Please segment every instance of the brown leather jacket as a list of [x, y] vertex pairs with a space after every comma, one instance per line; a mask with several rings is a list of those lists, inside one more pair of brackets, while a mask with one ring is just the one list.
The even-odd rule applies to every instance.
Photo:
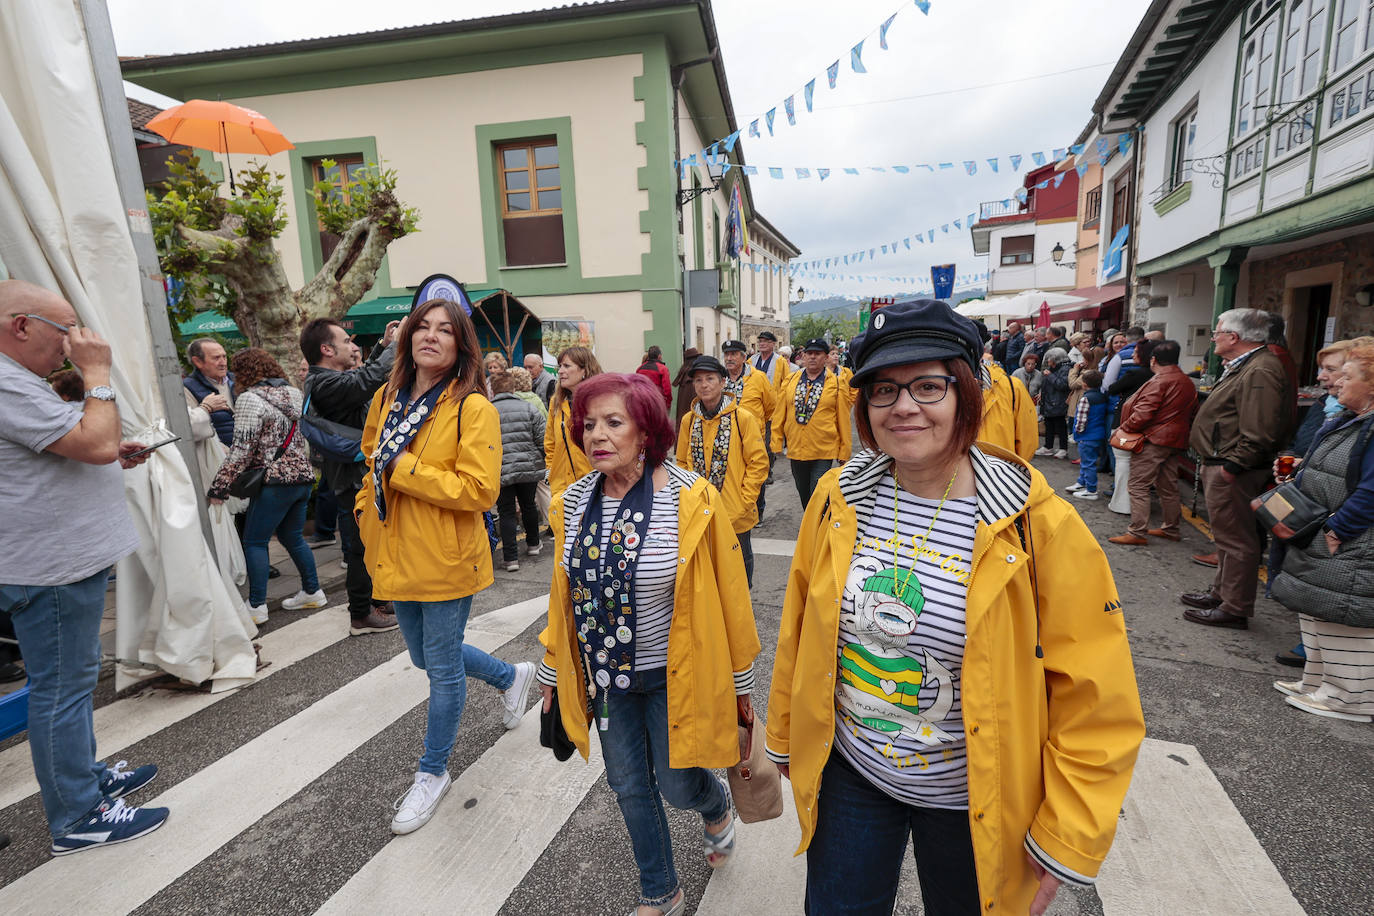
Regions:
[[1225, 465], [1232, 473], [1269, 467], [1279, 447], [1289, 439], [1291, 422], [1287, 410], [1289, 395], [1287, 377], [1281, 361], [1265, 348], [1261, 347], [1235, 370], [1217, 382], [1199, 410], [1194, 422], [1189, 444], [1206, 462]]
[[1147, 441], [1162, 446], [1181, 450], [1187, 448], [1191, 423], [1197, 404], [1197, 391], [1191, 379], [1186, 376], [1178, 366], [1165, 366], [1159, 374], [1154, 374], [1123, 406], [1120, 428], [1128, 432], [1143, 432]]

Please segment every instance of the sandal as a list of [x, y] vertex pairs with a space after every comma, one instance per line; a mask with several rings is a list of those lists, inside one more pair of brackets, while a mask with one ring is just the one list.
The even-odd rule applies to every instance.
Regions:
[[731, 819], [720, 834], [713, 834], [703, 825], [703, 840], [708, 865], [714, 869], [723, 865], [734, 851], [735, 841], [735, 818], [733, 812], [732, 799], [728, 782], [720, 777], [716, 777], [724, 790], [727, 802], [727, 813]]
[[[660, 908], [660, 913], [664, 916], [681, 916], [685, 909], [685, 891], [680, 887], [676, 894], [674, 902], [665, 908]], [[629, 912], [628, 916], [638, 916], [638, 906]]]

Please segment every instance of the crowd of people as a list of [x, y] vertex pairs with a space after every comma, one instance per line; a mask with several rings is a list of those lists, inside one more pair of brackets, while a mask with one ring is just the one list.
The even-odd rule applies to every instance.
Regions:
[[[470, 675], [499, 692], [505, 727], [518, 727], [537, 683], [542, 715], [585, 757], [596, 732], [639, 873], [638, 916], [681, 913], [685, 905], [663, 803], [699, 814], [707, 864], [725, 866], [737, 846], [731, 786], [712, 771], [736, 765], [756, 715], [752, 695], [767, 675], [768, 719], [759, 730], [767, 756], [791, 782], [807, 865], [807, 913], [891, 913], [907, 843], [912, 842], [926, 913], [1045, 912], [1061, 884], [1091, 885], [1110, 846], [1144, 727], [1120, 602], [1106, 553], [1071, 502], [1057, 494], [1031, 459], [1069, 460], [1071, 435], [1080, 464], [1068, 497], [1091, 500], [1116, 455], [1117, 493], [1129, 496], [1131, 524], [1116, 546], [1180, 540], [1179, 456], [1196, 454], [1219, 558], [1211, 587], [1181, 596], [1193, 623], [1243, 629], [1253, 614], [1261, 545], [1250, 503], [1278, 474], [1331, 512], [1311, 543], [1274, 542], [1272, 594], [1299, 614], [1303, 679], [1274, 683], [1294, 707], [1368, 722], [1373, 587], [1366, 584], [1374, 509], [1374, 339], [1323, 349], [1320, 418], [1297, 425], [1295, 374], [1267, 313], [1240, 308], [1220, 315], [1212, 340], [1226, 370], [1204, 396], [1180, 368], [1180, 345], [1134, 328], [1096, 339], [1051, 328], [995, 334], [933, 299], [885, 306], [843, 353], [824, 338], [805, 341], [792, 356], [766, 331], [753, 354], [742, 340], [724, 341], [717, 356], [688, 350], [675, 378], [655, 347], [628, 373], [605, 371], [588, 347], [567, 347], [548, 373], [538, 353], [511, 369], [504, 353], [482, 353], [472, 320], [450, 301], [432, 299], [392, 326], [366, 360], [339, 323], [319, 318], [302, 329], [303, 383], [299, 391], [269, 354], [249, 347], [228, 360], [214, 341], [192, 343], [186, 402], [211, 452], [208, 497], [221, 510], [239, 496], [250, 617], [266, 621], [267, 541], [275, 533], [296, 567], [301, 587], [282, 607], [313, 608], [326, 603], [302, 528], [313, 489], [335, 499], [353, 635], [398, 630], [430, 689], [424, 743], [390, 829], [407, 835], [430, 821], [445, 795]], [[89, 712], [99, 661], [97, 624], [110, 565], [134, 548], [116, 468], [145, 461], [138, 443], [120, 442], [105, 347], [57, 295], [11, 280], [0, 286], [0, 442], [7, 514], [12, 484], [38, 495], [44, 476], [87, 492], [112, 518], [95, 550], [74, 529], [58, 532], [61, 551], [0, 533], [0, 584], [0, 597], [15, 621], [31, 677], [30, 743], [56, 855], [136, 838], [160, 826], [168, 811], [123, 803], [157, 773], [95, 762]], [[474, 595], [493, 584], [495, 563], [517, 571], [524, 557], [554, 556], [543, 659], [507, 663], [464, 641]], [[764, 490], [778, 456], [785, 456], [804, 512], [789, 572], [771, 673], [754, 671], [761, 644], [752, 601], [752, 532], [765, 514]], [[70, 359], [89, 386], [82, 403], [65, 403], [43, 379]], [[82, 660], [78, 676], [43, 667], [54, 639]], [[1161, 527], [1150, 528], [1152, 490], [1164, 507]], [[1301, 442], [1307, 451], [1280, 466], [1275, 457]]]

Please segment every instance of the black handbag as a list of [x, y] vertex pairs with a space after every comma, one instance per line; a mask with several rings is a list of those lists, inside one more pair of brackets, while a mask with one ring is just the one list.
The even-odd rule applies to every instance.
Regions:
[[1262, 494], [1250, 503], [1260, 524], [1272, 533], [1275, 538], [1298, 547], [1307, 547], [1330, 516], [1325, 506], [1303, 493], [1296, 482], [1289, 481]]
[[[229, 496], [244, 499], [252, 499], [259, 496], [265, 483], [266, 465], [260, 465], [244, 469], [235, 477], [228, 487]], [[277, 449], [271, 460], [272, 464], [279, 460], [289, 446], [295, 434], [299, 420], [298, 416], [297, 421], [293, 422], [286, 438]]]
[[576, 749], [566, 732], [561, 715], [557, 690], [554, 689], [550, 710], [546, 712], [541, 709], [540, 718], [540, 745], [552, 750], [557, 760], [566, 761]]

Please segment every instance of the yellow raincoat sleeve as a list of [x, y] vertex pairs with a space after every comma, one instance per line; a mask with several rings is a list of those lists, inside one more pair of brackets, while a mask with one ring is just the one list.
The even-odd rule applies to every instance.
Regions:
[[372, 456], [378, 442], [381, 410], [380, 406], [386, 395], [385, 386], [375, 394], [366, 417], [360, 448], [364, 455], [367, 472], [364, 476], [364, 484], [355, 497], [355, 504], [353, 508], [355, 519], [360, 519], [365, 507], [372, 504], [372, 471], [374, 463]]
[[1014, 390], [1014, 399], [1016, 406], [1016, 412], [1014, 417], [1015, 431], [1015, 453], [1025, 461], [1030, 462], [1038, 446], [1039, 434], [1035, 402], [1020, 380], [1008, 375], [1007, 377]]
[[769, 381], [761, 387], [763, 391], [763, 406], [764, 412], [762, 416], [758, 417], [760, 425], [765, 425], [776, 409], [776, 405], [779, 399], [779, 392], [778, 387], [774, 385]]
[[499, 496], [502, 446], [498, 412], [490, 402], [480, 395], [469, 395], [462, 409], [460, 435], [456, 463], [452, 470], [423, 461], [423, 431], [417, 438], [421, 445], [415, 452], [405, 451], [396, 460], [388, 479], [389, 486], [399, 492], [444, 509], [467, 511], [488, 511]]
[[[794, 684], [808, 594], [813, 576], [827, 574], [824, 570], [816, 570], [818, 548], [823, 541], [819, 534], [822, 523], [822, 510], [827, 508], [828, 500], [813, 498], [809, 503], [799, 530], [797, 545], [788, 575], [768, 702], [765, 741], [766, 751], [775, 762], [784, 763], [789, 762]], [[823, 481], [817, 492], [828, 491]]]
[[774, 454], [780, 455], [784, 452], [785, 442], [784, 432], [786, 421], [787, 413], [791, 406], [792, 399], [790, 386], [784, 382], [777, 395], [772, 415], [772, 425], [770, 449]]
[[560, 420], [561, 404], [558, 411], [551, 409], [547, 417], [544, 440], [545, 465], [551, 474], [555, 464], [555, 454], [558, 437], [558, 431], [560, 427]]
[[[744, 563], [737, 539], [723, 506], [722, 497], [702, 479], [694, 488], [701, 487], [701, 497], [712, 513], [706, 533], [715, 571], [730, 661], [731, 671], [737, 675], [750, 670], [761, 648], [748, 587], [742, 587], [746, 580]], [[732, 587], [727, 583], [737, 583], [739, 587]]]
[[675, 460], [679, 467], [691, 470], [692, 466], [690, 452], [690, 426], [694, 414], [689, 410], [682, 418], [676, 444]]
[[[747, 412], [736, 410], [735, 415], [739, 421], [739, 430], [741, 447], [744, 460], [744, 469], [741, 487], [744, 506], [754, 505], [767, 477], [770, 468], [761, 421]], [[679, 453], [683, 451], [684, 436], [679, 436]]]
[[1121, 606], [1108, 561], [1087, 526], [1077, 514], [1069, 511], [1047, 539], [1042, 531], [1033, 531], [1035, 572], [1038, 584], [1040, 632], [1048, 706], [1048, 732], [1042, 751], [1044, 798], [1032, 821], [1025, 842], [1028, 851], [1059, 876], [1085, 883], [1095, 878], [1115, 835], [1119, 815], [1145, 728]]

